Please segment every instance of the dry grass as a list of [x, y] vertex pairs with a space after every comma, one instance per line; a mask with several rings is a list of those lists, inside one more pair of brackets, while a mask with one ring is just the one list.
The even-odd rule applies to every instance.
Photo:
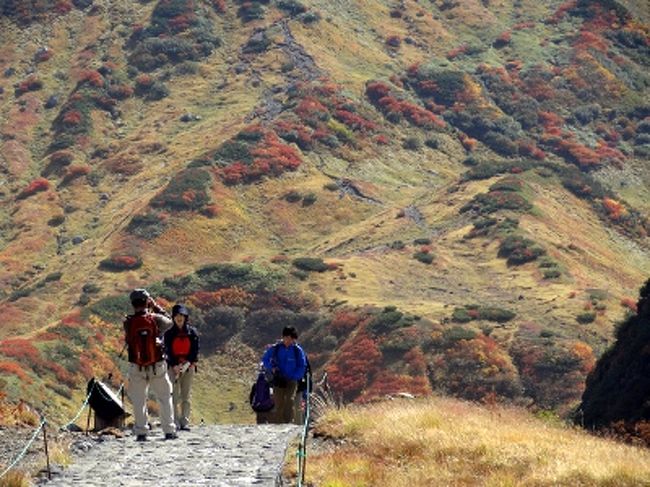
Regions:
[[325, 487], [352, 486], [489, 486], [650, 486], [650, 451], [589, 435], [585, 432], [558, 424], [552, 424], [536, 418], [523, 410], [505, 407], [485, 407], [448, 398], [429, 398], [424, 400], [383, 402], [364, 407], [348, 407], [338, 410], [332, 409], [317, 423], [315, 434], [336, 440], [314, 447], [308, 460], [307, 483]]
[[21, 470], [12, 470], [0, 479], [0, 487], [29, 487], [33, 485], [31, 481], [31, 477], [28, 473]]

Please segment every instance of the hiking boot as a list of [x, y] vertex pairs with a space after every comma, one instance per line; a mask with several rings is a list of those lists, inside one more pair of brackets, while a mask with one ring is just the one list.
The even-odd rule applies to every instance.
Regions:
[[147, 441], [147, 436], [144, 434], [140, 434], [136, 436], [136, 441], [138, 442], [142, 442]]
[[183, 431], [189, 431], [191, 430], [189, 426], [187, 425], [183, 426], [182, 425], [179, 429]]
[[173, 440], [178, 438], [178, 435], [174, 432], [170, 433], [166, 433], [165, 436], [165, 440]]

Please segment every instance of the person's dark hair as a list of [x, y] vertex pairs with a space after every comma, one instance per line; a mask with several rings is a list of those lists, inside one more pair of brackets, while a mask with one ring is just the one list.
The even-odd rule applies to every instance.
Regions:
[[175, 304], [172, 309], [172, 317], [173, 317], [179, 314], [185, 316], [187, 319], [189, 316], [189, 312], [187, 308], [182, 304]]
[[141, 307], [146, 305], [148, 300], [151, 297], [146, 289], [139, 288], [132, 291], [129, 296], [133, 307]]
[[295, 328], [296, 327], [290, 326], [285, 326], [282, 331], [282, 337], [289, 336], [293, 338], [296, 339], [298, 338], [298, 334]]

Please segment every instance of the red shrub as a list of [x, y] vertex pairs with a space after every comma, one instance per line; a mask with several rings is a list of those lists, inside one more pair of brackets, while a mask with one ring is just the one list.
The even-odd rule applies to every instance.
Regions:
[[629, 297], [626, 297], [620, 300], [622, 301], [620, 302], [621, 306], [625, 307], [632, 311], [632, 312], [636, 313], [638, 312], [637, 308], [637, 304], [635, 300], [634, 299]]
[[577, 49], [590, 49], [605, 53], [608, 51], [609, 47], [608, 43], [603, 37], [598, 35], [594, 33], [583, 29], [574, 43], [574, 47]]
[[15, 91], [16, 96], [19, 96], [29, 91], [35, 91], [40, 90], [43, 86], [42, 81], [35, 75], [30, 75], [29, 77], [19, 83], [19, 84]]
[[362, 117], [356, 113], [351, 112], [347, 110], [340, 109], [335, 111], [335, 118], [337, 119], [353, 130], [358, 131], [369, 132], [373, 131], [377, 129], [377, 125], [373, 122], [367, 120]]
[[81, 122], [83, 117], [80, 111], [73, 109], [66, 112], [63, 116], [63, 123], [69, 126], [78, 126]]
[[493, 43], [494, 47], [499, 48], [503, 47], [511, 43], [512, 34], [511, 31], [505, 31], [499, 35]]
[[192, 13], [184, 13], [177, 16], [169, 20], [169, 26], [173, 31], [180, 32], [185, 30], [189, 28], [196, 20], [196, 16]]
[[75, 166], [69, 166], [63, 178], [62, 183], [66, 184], [77, 178], [88, 175], [92, 169], [86, 165], [77, 165]]
[[375, 142], [379, 145], [387, 145], [389, 144], [389, 140], [387, 136], [382, 134], [383, 135], [377, 135], [375, 138]]
[[115, 271], [132, 270], [141, 267], [142, 261], [140, 257], [136, 256], [120, 254], [121, 255], [114, 255], [100, 262], [100, 268], [106, 270]]
[[0, 341], [0, 353], [8, 357], [12, 357], [20, 359], [25, 359], [31, 363], [39, 362], [41, 359], [40, 351], [36, 348], [30, 340], [19, 338], [11, 338]]
[[300, 101], [298, 105], [293, 111], [303, 120], [307, 122], [316, 122], [326, 120], [329, 116], [329, 110], [320, 101], [313, 97], [305, 97]]
[[24, 199], [35, 194], [39, 192], [45, 191], [49, 189], [50, 185], [49, 181], [46, 179], [41, 177], [36, 179], [31, 182], [17, 195], [16, 199]]
[[369, 379], [375, 375], [380, 367], [382, 355], [377, 345], [373, 339], [364, 334], [359, 334], [344, 344], [333, 365], [328, 368], [328, 375], [333, 392], [342, 396], [344, 400], [352, 400], [358, 396], [368, 383]]
[[247, 166], [241, 162], [236, 162], [226, 167], [222, 170], [222, 176], [225, 183], [230, 184], [236, 184], [241, 183], [244, 179], [248, 171]]
[[530, 21], [528, 22], [521, 22], [514, 25], [513, 26], [513, 30], [519, 30], [530, 29], [534, 27], [535, 27], [535, 22]]
[[111, 97], [119, 100], [123, 100], [128, 98], [132, 96], [134, 92], [134, 90], [131, 86], [122, 84], [121, 85], [111, 86], [108, 91], [108, 93]]
[[56, 166], [61, 167], [69, 165], [73, 161], [74, 157], [73, 154], [68, 151], [64, 150], [60, 150], [55, 152], [50, 155], [50, 163]]
[[371, 81], [366, 86], [366, 95], [372, 103], [378, 103], [381, 98], [385, 97], [390, 94], [391, 88], [387, 84], [377, 81]]
[[202, 214], [210, 218], [214, 218], [219, 215], [221, 209], [218, 205], [214, 204], [212, 204], [204, 207], [201, 211]]
[[141, 74], [136, 77], [135, 81], [136, 83], [136, 87], [144, 88], [148, 88], [152, 86], [154, 82], [154, 80], [152, 76], [147, 74]]
[[461, 143], [465, 149], [466, 150], [470, 152], [474, 150], [479, 142], [477, 140], [468, 136], [464, 133], [461, 132], [458, 137]]
[[277, 264], [283, 264], [288, 263], [289, 259], [286, 255], [282, 254], [281, 254], [273, 256], [270, 260], [271, 262]]
[[359, 326], [364, 318], [364, 316], [355, 311], [347, 310], [335, 312], [329, 325], [333, 333], [338, 336], [342, 336], [350, 333]]
[[577, 0], [569, 0], [562, 3], [554, 13], [551, 18], [549, 18], [547, 22], [551, 24], [556, 24], [560, 22], [564, 17], [568, 11], [574, 9], [577, 3]]
[[48, 48], [41, 48], [35, 53], [34, 60], [35, 62], [39, 63], [48, 61], [54, 55], [54, 51], [52, 49]]
[[464, 54], [468, 51], [468, 46], [464, 45], [461, 45], [447, 52], [446, 55], [447, 59], [451, 60]]
[[80, 79], [80, 83], [87, 83], [94, 87], [103, 87], [105, 83], [104, 77], [96, 70], [88, 70], [81, 73]]
[[393, 394], [402, 393], [408, 393], [417, 396], [424, 396], [431, 393], [431, 388], [428, 379], [424, 376], [415, 377], [408, 375], [400, 375], [386, 371], [378, 374], [368, 388], [364, 390], [362, 395], [358, 398], [357, 402], [364, 402], [376, 399], [382, 399]]
[[59, 14], [63, 14], [62, 15], [66, 14], [72, 10], [73, 6], [70, 1], [71, 0], [57, 0], [57, 1], [54, 7], [54, 11]]

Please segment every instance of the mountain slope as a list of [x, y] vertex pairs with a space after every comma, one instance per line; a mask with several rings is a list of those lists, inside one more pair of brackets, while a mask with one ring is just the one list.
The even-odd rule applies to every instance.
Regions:
[[[429, 2], [260, 2], [172, 0], [153, 2], [63, 2], [22, 11], [16, 2], [1, 2], [0, 95], [2, 182], [0, 268], [5, 316], [0, 332], [9, 398], [35, 397], [43, 379], [50, 384], [57, 355], [42, 334], [65, 325], [83, 329], [72, 353], [84, 353], [83, 339], [93, 336], [86, 369], [71, 359], [65, 389], [112, 369], [119, 348], [119, 319], [129, 306], [116, 298], [136, 286], [154, 287], [162, 298], [190, 300], [197, 323], [213, 341], [208, 354], [233, 337], [259, 350], [276, 335], [259, 313], [295, 318], [318, 368], [328, 371], [346, 399], [369, 398], [389, 389], [440, 390], [476, 399], [492, 394], [565, 411], [578, 399], [586, 373], [611, 340], [613, 327], [650, 271], [647, 233], [649, 208], [648, 29], [642, 2]], [[211, 278], [210, 264], [253, 261], [252, 272], [274, 277], [257, 288], [221, 269]], [[344, 371], [355, 349], [364, 344], [378, 349], [373, 367]], [[13, 339], [41, 337], [32, 360], [15, 356]], [[20, 390], [16, 366], [26, 367], [35, 384]], [[322, 272], [310, 272], [319, 262], [291, 264], [303, 257], [327, 260]], [[464, 379], [454, 370], [475, 370]]]

